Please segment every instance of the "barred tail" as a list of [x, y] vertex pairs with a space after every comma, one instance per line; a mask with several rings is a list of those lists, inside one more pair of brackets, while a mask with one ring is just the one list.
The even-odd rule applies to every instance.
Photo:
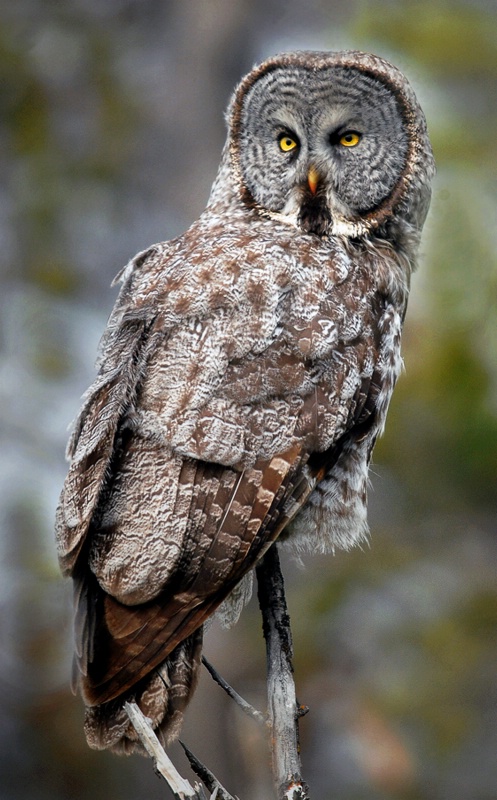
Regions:
[[125, 701], [136, 702], [145, 716], [149, 718], [156, 734], [163, 746], [167, 746], [179, 735], [183, 720], [183, 713], [196, 687], [201, 659], [202, 643], [202, 628], [199, 628], [176, 647], [169, 655], [162, 664], [128, 692], [113, 700], [94, 707], [87, 707], [84, 727], [88, 745], [95, 749], [109, 749], [116, 753], [129, 755], [134, 752], [146, 754], [140, 742], [124, 708]]

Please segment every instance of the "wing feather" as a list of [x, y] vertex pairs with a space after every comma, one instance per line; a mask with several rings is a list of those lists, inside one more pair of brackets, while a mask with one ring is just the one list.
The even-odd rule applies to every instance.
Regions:
[[73, 459], [63, 488], [57, 513], [56, 531], [59, 560], [64, 574], [71, 574], [80, 551], [99, 498], [106, 471], [114, 451], [114, 442], [119, 423], [129, 406], [136, 388], [142, 362], [146, 357], [144, 344], [145, 326], [136, 322], [121, 329], [126, 345], [115, 355], [122, 358], [119, 368], [115, 368], [91, 390], [76, 425], [69, 452]]
[[[360, 419], [368, 400], [378, 346], [373, 334], [373, 288], [360, 288], [349, 298], [344, 265], [330, 261], [330, 279], [321, 281], [322, 263], [298, 276], [301, 283], [288, 292], [289, 276], [272, 264], [257, 279], [257, 293], [252, 294], [251, 264], [237, 262], [236, 281], [224, 291], [217, 261], [203, 267], [183, 257], [174, 273], [172, 262], [157, 259], [150, 278], [139, 288], [131, 289], [132, 270], [108, 333], [100, 375], [89, 394], [76, 427], [71, 447], [72, 463], [59, 511], [59, 545], [62, 566], [83, 584], [77, 595], [78, 660], [83, 697], [89, 706], [110, 702], [142, 680], [202, 625], [287, 526], [339, 458], [340, 441]], [[268, 298], [268, 313], [260, 317], [261, 298]], [[357, 304], [344, 322], [343, 307]], [[77, 558], [86, 540], [85, 558]], [[359, 281], [366, 282], [366, 268]]]
[[153, 246], [134, 257], [115, 280], [124, 280], [122, 288], [101, 343], [100, 369], [96, 380], [85, 394], [83, 405], [73, 427], [67, 449], [67, 456], [71, 461], [56, 513], [56, 539], [60, 565], [64, 575], [72, 574], [98, 502], [107, 469], [113, 454], [116, 432], [123, 416], [133, 400], [139, 380], [150, 351], [155, 346], [154, 337], [149, 337], [149, 330], [154, 318], [154, 310], [144, 304], [138, 311], [130, 301], [136, 277], [145, 261], [157, 251]]
[[[268, 528], [266, 521], [287, 494], [286, 486], [292, 487], [291, 477], [298, 467], [301, 455], [297, 449], [241, 472], [216, 468], [219, 475], [217, 483], [211, 481], [213, 501], [224, 512], [217, 515], [217, 528], [202, 537], [203, 549], [197, 544], [194, 564], [190, 563], [188, 580], [174, 593], [169, 586], [152, 602], [135, 606], [124, 605], [103, 591], [94, 578], [88, 577], [93, 586], [88, 593], [89, 603], [86, 612], [98, 616], [97, 635], [99, 644], [94, 653], [94, 660], [82, 669], [82, 689], [86, 702], [90, 705], [106, 702], [125, 691], [163, 661], [180, 642], [196, 630], [224, 599], [260, 556], [264, 546], [268, 546], [278, 533]], [[213, 470], [214, 466], [197, 463], [197, 471], [204, 475], [206, 469]], [[177, 583], [178, 576], [172, 575], [171, 586]], [[205, 498], [198, 494], [199, 503], [205, 503]], [[195, 521], [195, 513], [190, 510], [190, 519]], [[264, 527], [265, 535], [259, 534]]]

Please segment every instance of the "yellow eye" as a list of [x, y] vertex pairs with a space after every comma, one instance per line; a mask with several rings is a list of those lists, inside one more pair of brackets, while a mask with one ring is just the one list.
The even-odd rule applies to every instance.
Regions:
[[347, 147], [353, 147], [357, 145], [361, 140], [361, 136], [359, 133], [352, 131], [348, 131], [341, 136], [339, 140], [340, 144]]
[[280, 148], [284, 152], [289, 152], [296, 149], [298, 147], [298, 143], [295, 139], [288, 135], [284, 134], [278, 139]]

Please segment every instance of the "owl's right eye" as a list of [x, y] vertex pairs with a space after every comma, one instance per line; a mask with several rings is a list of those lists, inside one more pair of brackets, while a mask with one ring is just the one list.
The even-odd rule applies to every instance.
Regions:
[[279, 148], [285, 153], [295, 151], [299, 149], [299, 143], [297, 138], [286, 133], [282, 133], [278, 138]]

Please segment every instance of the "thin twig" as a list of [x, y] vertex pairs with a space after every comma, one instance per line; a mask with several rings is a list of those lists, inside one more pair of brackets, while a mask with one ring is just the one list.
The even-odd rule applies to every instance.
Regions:
[[299, 750], [298, 725], [299, 710], [296, 699], [292, 662], [293, 652], [289, 617], [285, 598], [283, 577], [281, 571], [277, 547], [273, 545], [268, 551], [256, 569], [258, 584], [258, 595], [263, 621], [263, 631], [266, 642], [268, 707], [272, 733], [271, 737], [273, 778], [278, 800], [309, 800], [308, 787], [302, 780]]
[[206, 800], [205, 794], [202, 787], [197, 783], [194, 788], [179, 774], [164, 750], [153, 730], [149, 721], [144, 715], [136, 703], [125, 702], [125, 709], [132, 724], [143, 746], [154, 761], [156, 770], [164, 777], [175, 797], [179, 800], [187, 800], [191, 798], [195, 800]]
[[192, 770], [203, 782], [211, 794], [210, 800], [235, 800], [239, 799], [232, 796], [222, 785], [210, 770], [203, 764], [198, 759], [180, 739], [179, 743], [182, 747], [190, 763]]
[[203, 655], [202, 657], [202, 662], [214, 680], [240, 707], [246, 714], [254, 719], [260, 724], [266, 724], [266, 717], [238, 694], [217, 671]]

